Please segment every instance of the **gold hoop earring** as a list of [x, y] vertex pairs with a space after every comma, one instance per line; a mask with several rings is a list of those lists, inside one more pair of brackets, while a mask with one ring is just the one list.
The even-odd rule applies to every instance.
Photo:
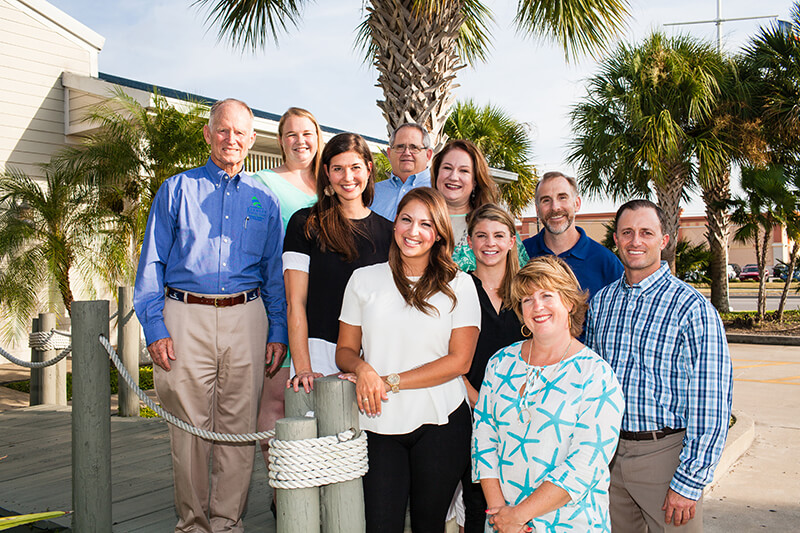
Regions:
[[[532, 336], [532, 332], [528, 329], [526, 324], [523, 324], [520, 329], [521, 333], [523, 337], [527, 338]], [[526, 330], [527, 328], [527, 332], [526, 334]]]

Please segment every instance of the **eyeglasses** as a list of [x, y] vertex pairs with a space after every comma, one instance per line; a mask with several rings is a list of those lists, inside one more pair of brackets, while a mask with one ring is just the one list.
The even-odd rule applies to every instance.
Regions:
[[397, 144], [391, 147], [392, 150], [401, 153], [405, 152], [407, 150], [412, 154], [417, 155], [420, 151], [428, 149], [425, 146], [421, 147], [414, 144]]

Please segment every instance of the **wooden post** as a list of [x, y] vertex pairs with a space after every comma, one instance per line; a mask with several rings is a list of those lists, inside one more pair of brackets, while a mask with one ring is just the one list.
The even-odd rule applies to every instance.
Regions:
[[[277, 533], [320, 533], [320, 504], [319, 487], [297, 489], [276, 489], [277, 521]], [[294, 440], [299, 440], [317, 437], [316, 419], [303, 417], [282, 418], [276, 422], [276, 438], [289, 441]]]
[[[120, 359], [136, 384], [139, 385], [139, 355], [140, 349], [139, 322], [133, 310], [133, 287], [119, 287], [118, 294], [119, 298], [118, 321], [118, 347]], [[139, 400], [133, 389], [132, 391], [123, 380], [118, 379], [118, 395], [119, 415], [126, 417], [139, 417]]]
[[[29, 406], [33, 406], [42, 404], [42, 369], [31, 368], [30, 373]], [[42, 353], [31, 347], [31, 362], [42, 362]], [[33, 318], [31, 330], [33, 332], [39, 332], [39, 318]]]
[[110, 421], [109, 356], [98, 340], [99, 335], [109, 336], [109, 301], [74, 301], [71, 306], [73, 359], [72, 450], [72, 487], [73, 513], [72, 530], [83, 533], [107, 533], [112, 531], [111, 494]]
[[[41, 403], [48, 405], [67, 405], [66, 390], [66, 359], [63, 359], [56, 364], [42, 369], [41, 384]], [[56, 315], [53, 313], [39, 313], [39, 331], [44, 332], [48, 332], [56, 328]], [[41, 356], [41, 360], [46, 361], [55, 357], [61, 352], [57, 350], [48, 350], [40, 352]]]
[[[323, 377], [314, 381], [317, 399], [315, 412], [318, 420], [318, 432], [321, 437], [332, 435], [351, 429], [359, 430], [359, 421], [355, 393], [355, 384], [335, 376]], [[341, 483], [335, 483], [321, 487], [320, 496], [322, 507], [322, 533], [352, 533], [365, 531], [365, 511], [362, 480], [359, 478]]]
[[304, 417], [309, 411], [314, 413], [315, 407], [315, 391], [312, 389], [310, 393], [306, 393], [302, 387], [297, 393], [291, 388], [286, 388], [284, 396], [285, 401], [284, 412], [284, 417]]

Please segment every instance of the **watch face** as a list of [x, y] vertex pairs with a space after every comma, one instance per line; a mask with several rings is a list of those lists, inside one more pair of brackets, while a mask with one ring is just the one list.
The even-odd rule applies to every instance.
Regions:
[[398, 374], [391, 374], [387, 377], [387, 381], [390, 385], [394, 386], [399, 384], [400, 380], [400, 379]]

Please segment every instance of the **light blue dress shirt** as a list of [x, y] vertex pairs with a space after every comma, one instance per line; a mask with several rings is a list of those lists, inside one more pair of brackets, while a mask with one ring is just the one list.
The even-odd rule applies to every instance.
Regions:
[[724, 328], [717, 312], [703, 295], [671, 274], [667, 262], [662, 262], [658, 270], [637, 284], [629, 285], [624, 276], [600, 290], [590, 302], [586, 332], [586, 344], [608, 361], [621, 383], [627, 401], [621, 430], [636, 432], [658, 430], [664, 428], [686, 428], [679, 465], [670, 484], [671, 489], [687, 498], [696, 500], [702, 495], [703, 487], [712, 481], [714, 469], [725, 445], [730, 417], [732, 394], [732, 366]]
[[393, 174], [386, 180], [376, 183], [374, 200], [371, 206], [372, 210], [390, 221], [394, 221], [398, 205], [403, 197], [411, 190], [418, 187], [431, 187], [431, 177], [430, 170], [427, 168], [418, 173], [410, 175], [405, 182]]
[[269, 322], [268, 342], [288, 343], [285, 295], [281, 260], [283, 233], [279, 206], [276, 198], [269, 188], [243, 172], [231, 177], [209, 159], [206, 165], [169, 178], [160, 187], [152, 203], [138, 267], [134, 295], [135, 310], [143, 327], [148, 345], [157, 340], [170, 336], [164, 323], [163, 312], [166, 286], [197, 294], [236, 294], [260, 287]]

